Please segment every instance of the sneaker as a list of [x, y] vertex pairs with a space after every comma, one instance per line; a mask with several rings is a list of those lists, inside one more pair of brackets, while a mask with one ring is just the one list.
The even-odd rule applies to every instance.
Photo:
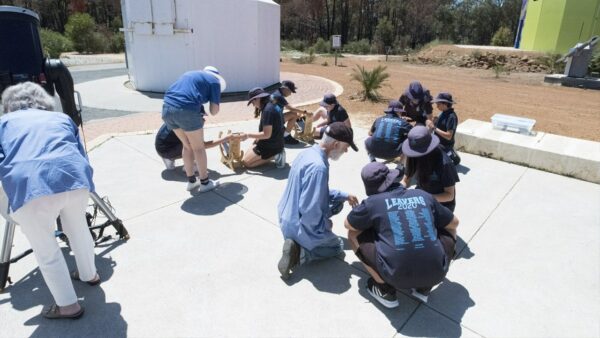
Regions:
[[411, 291], [411, 296], [412, 296], [418, 299], [424, 303], [427, 303], [429, 294], [430, 293], [430, 289], [418, 289], [412, 288]]
[[175, 161], [170, 159], [164, 158], [162, 158], [163, 161], [167, 170], [171, 170], [175, 169]]
[[275, 155], [274, 160], [275, 164], [277, 168], [284, 168], [286, 164], [286, 155], [285, 151], [283, 151]]
[[201, 193], [210, 191], [214, 189], [219, 186], [220, 182], [218, 181], [209, 180], [208, 184], [200, 184], [198, 190]]
[[284, 143], [290, 145], [295, 145], [300, 143], [301, 142], [291, 136], [291, 134], [284, 137]]
[[367, 289], [368, 293], [380, 303], [387, 308], [394, 308], [399, 306], [399, 302], [395, 294], [395, 289], [387, 284], [377, 284], [373, 278], [369, 278], [367, 285]]
[[188, 182], [186, 190], [189, 191], [191, 191], [197, 188], [201, 185], [201, 183], [199, 179], [196, 179], [196, 181], [192, 183], [190, 182]]
[[300, 260], [300, 246], [294, 241], [290, 239], [285, 239], [282, 252], [282, 256], [278, 264], [278, 269], [280, 273], [283, 280], [289, 279], [292, 269], [297, 266]]

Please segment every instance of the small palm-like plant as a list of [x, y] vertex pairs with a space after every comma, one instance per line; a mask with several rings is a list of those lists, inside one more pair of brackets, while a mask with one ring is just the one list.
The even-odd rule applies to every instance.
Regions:
[[359, 65], [358, 64], [351, 75], [351, 79], [360, 83], [362, 87], [361, 96], [362, 94], [362, 101], [369, 100], [369, 101], [378, 102], [381, 98], [378, 92], [378, 90], [386, 84], [384, 84], [390, 76], [386, 71], [387, 67], [380, 65], [370, 71]]

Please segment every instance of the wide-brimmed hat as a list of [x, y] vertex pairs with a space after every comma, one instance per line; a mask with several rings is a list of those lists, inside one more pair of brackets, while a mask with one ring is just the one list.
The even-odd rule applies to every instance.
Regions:
[[292, 93], [296, 93], [297, 86], [296, 88], [295, 83], [289, 80], [285, 80], [281, 82], [281, 88], [285, 88], [289, 89]]
[[388, 114], [393, 113], [401, 113], [405, 112], [404, 108], [401, 102], [397, 100], [393, 100], [389, 102], [388, 106], [389, 107], [384, 110], [384, 113]]
[[220, 88], [221, 92], [224, 92], [226, 88], [226, 82], [224, 78], [221, 75], [219, 71], [216, 67], [212, 66], [206, 66], [204, 69], [205, 72], [208, 72], [214, 76], [218, 79], [220, 84]]
[[247, 105], [250, 105], [254, 99], [270, 96], [270, 94], [266, 92], [263, 88], [259, 87], [254, 87], [256, 88], [251, 89], [248, 94], [248, 101]]
[[410, 83], [408, 88], [405, 92], [405, 94], [409, 99], [414, 100], [423, 100], [425, 96], [425, 91], [419, 81], [414, 81]]
[[453, 99], [451, 94], [446, 92], [442, 92], [438, 94], [434, 100], [432, 100], [432, 103], [446, 103], [451, 105], [454, 104]]
[[366, 194], [369, 196], [378, 193], [385, 192], [396, 180], [400, 174], [400, 171], [396, 169], [390, 170], [384, 163], [378, 162], [372, 162], [363, 167], [361, 173], [361, 177], [365, 187]]
[[325, 134], [329, 136], [338, 141], [344, 142], [349, 144], [354, 151], [358, 151], [358, 149], [354, 142], [353, 137], [353, 130], [344, 123], [342, 122], [334, 122], [327, 126], [325, 130]]
[[428, 128], [424, 126], [416, 126], [411, 129], [402, 145], [402, 153], [409, 157], [420, 157], [428, 154], [436, 148], [439, 144], [439, 139], [436, 135], [432, 135]]
[[337, 99], [335, 95], [333, 94], [326, 94], [323, 99], [320, 103], [320, 105], [324, 107], [328, 105], [333, 105], [337, 104]]

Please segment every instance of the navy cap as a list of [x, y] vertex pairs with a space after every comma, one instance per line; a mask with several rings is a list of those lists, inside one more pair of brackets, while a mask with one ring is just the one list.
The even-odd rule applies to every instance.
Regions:
[[433, 101], [432, 99], [432, 103], [438, 103], [438, 102], [442, 103], [446, 103], [451, 105], [454, 104], [453, 99], [451, 94], [446, 92], [442, 92], [437, 95], [437, 96]]
[[432, 135], [428, 128], [424, 126], [417, 125], [411, 129], [402, 145], [402, 153], [409, 157], [420, 157], [428, 154], [436, 148], [439, 144], [439, 139], [436, 135]]
[[383, 111], [387, 114], [392, 113], [400, 113], [405, 112], [405, 111], [401, 102], [397, 100], [393, 100], [389, 102], [388, 107]]
[[331, 94], [326, 94], [320, 104], [322, 106], [330, 105], [334, 105], [338, 103], [335, 95], [330, 93]]
[[414, 81], [409, 84], [409, 88], [405, 91], [405, 95], [407, 96], [412, 100], [423, 100], [425, 95], [425, 92], [420, 82], [418, 81]]
[[256, 88], [251, 89], [248, 94], [248, 101], [247, 105], [250, 105], [254, 99], [259, 98], [270, 96], [270, 94], [266, 92], [263, 88], [259, 87], [254, 87]]
[[390, 170], [384, 163], [378, 162], [372, 162], [363, 167], [361, 174], [366, 193], [369, 196], [378, 193], [385, 192], [396, 180], [400, 174], [400, 171], [396, 169]]
[[295, 86], [294, 82], [287, 80], [285, 80], [281, 82], [281, 88], [285, 88], [289, 89], [292, 93], [296, 93], [296, 91], [297, 87]]
[[334, 122], [327, 126], [324, 133], [336, 140], [347, 143], [351, 146], [354, 151], [358, 151], [358, 149], [354, 142], [353, 137], [353, 130], [344, 123], [342, 122]]

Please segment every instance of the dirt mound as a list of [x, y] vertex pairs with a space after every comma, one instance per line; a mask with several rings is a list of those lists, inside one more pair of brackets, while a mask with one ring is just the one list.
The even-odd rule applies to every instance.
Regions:
[[415, 55], [410, 57], [409, 61], [420, 64], [431, 64], [469, 68], [490, 69], [496, 67], [504, 71], [524, 72], [547, 73], [552, 70], [551, 61], [544, 53], [525, 51], [512, 48], [500, 47], [496, 48], [488, 46], [467, 46], [445, 45], [438, 45], [421, 51]]

